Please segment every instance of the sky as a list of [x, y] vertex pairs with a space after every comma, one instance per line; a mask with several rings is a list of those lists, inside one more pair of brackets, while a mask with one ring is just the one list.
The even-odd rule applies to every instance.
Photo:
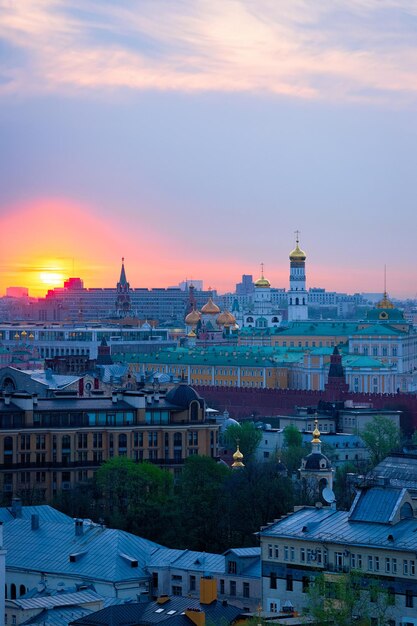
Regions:
[[301, 231], [300, 244], [307, 254], [307, 286], [347, 292], [382, 292], [387, 265], [387, 289], [393, 297], [417, 296], [416, 232], [417, 228], [417, 5], [414, 0], [231, 0], [0, 0], [0, 295], [10, 286], [28, 286], [32, 295], [40, 295], [69, 276], [81, 276], [88, 287], [115, 286], [119, 276], [121, 257], [125, 257], [127, 275], [132, 287], [165, 287], [193, 277], [222, 292], [232, 290], [243, 273], [259, 277], [261, 264], [273, 287], [288, 287], [289, 253], [294, 246], [295, 230]]

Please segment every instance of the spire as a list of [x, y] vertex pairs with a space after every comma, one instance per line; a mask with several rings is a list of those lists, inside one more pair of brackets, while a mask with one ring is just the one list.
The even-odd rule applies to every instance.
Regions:
[[120, 278], [118, 285], [119, 286], [124, 287], [128, 284], [127, 282], [124, 264], [124, 257], [122, 257], [122, 262]]

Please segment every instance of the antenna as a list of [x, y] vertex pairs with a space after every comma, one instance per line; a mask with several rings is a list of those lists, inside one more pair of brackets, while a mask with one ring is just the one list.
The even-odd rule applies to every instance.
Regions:
[[384, 295], [388, 294], [387, 293], [386, 280], [386, 264], [384, 264]]
[[333, 490], [327, 486], [323, 489], [322, 495], [324, 500], [329, 504], [330, 504], [334, 503], [336, 499]]
[[297, 230], [295, 231], [294, 232], [296, 236], [296, 243], [298, 246], [299, 240], [299, 236], [301, 233], [301, 231]]

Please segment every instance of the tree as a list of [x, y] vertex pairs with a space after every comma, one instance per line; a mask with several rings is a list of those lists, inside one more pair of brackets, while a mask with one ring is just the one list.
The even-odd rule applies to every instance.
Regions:
[[284, 428], [283, 433], [284, 443], [285, 447], [302, 447], [302, 435], [298, 428], [294, 425], [290, 424]]
[[370, 626], [375, 619], [378, 626], [384, 626], [388, 624], [392, 615], [392, 607], [391, 596], [378, 580], [353, 571], [348, 574], [318, 574], [309, 586], [308, 593], [309, 598], [308, 607], [308, 613], [317, 623], [341, 626], [349, 626], [356, 624], [363, 626]]
[[398, 450], [401, 444], [401, 433], [399, 428], [390, 418], [383, 416], [376, 416], [366, 424], [360, 435], [368, 449], [370, 453], [371, 462], [374, 467], [387, 456], [390, 452]]
[[134, 532], [148, 538], [161, 540], [166, 513], [173, 496], [173, 479], [171, 474], [148, 462], [138, 463], [125, 457], [115, 457], [102, 464], [96, 474], [96, 486], [99, 493], [99, 501], [97, 505], [97, 511], [101, 509], [106, 521], [112, 526]]
[[231, 475], [231, 470], [224, 464], [218, 463], [210, 457], [194, 455], [187, 458], [180, 478], [178, 492], [176, 496], [180, 519], [180, 525], [178, 535], [178, 542], [189, 549], [214, 552], [224, 550], [224, 534], [225, 530], [222, 523], [226, 506], [226, 500], [224, 486], [226, 479]]
[[349, 479], [349, 474], [354, 474], [357, 469], [354, 464], [348, 462], [336, 468], [334, 484], [334, 491], [338, 510], [349, 510], [355, 495], [355, 488], [353, 484]]
[[235, 447], [239, 442], [239, 447], [244, 457], [244, 461], [245, 463], [254, 456], [262, 438], [262, 430], [256, 427], [254, 423], [250, 421], [246, 421], [239, 424], [233, 424], [229, 425], [223, 434], [223, 440], [224, 444], [231, 447]]

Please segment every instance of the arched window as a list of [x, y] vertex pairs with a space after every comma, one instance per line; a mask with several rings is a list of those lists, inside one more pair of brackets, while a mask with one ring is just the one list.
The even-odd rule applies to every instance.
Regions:
[[2, 390], [6, 392], [12, 392], [16, 390], [16, 386], [12, 378], [10, 377], [6, 377], [3, 381], [2, 386]]
[[296, 297], [295, 302], [296, 305], [299, 305], [299, 299], [300, 298]]
[[198, 414], [199, 404], [197, 401], [193, 401], [190, 405], [190, 420], [193, 421], [198, 421]]
[[24, 585], [20, 585], [19, 593], [20, 597], [24, 595], [25, 595], [26, 591], [26, 589]]
[[10, 595], [11, 599], [16, 599], [16, 586], [13, 582], [13, 584], [11, 584], [11, 591]]
[[413, 517], [413, 510], [411, 504], [407, 502], [402, 505], [402, 506], [400, 510], [400, 519], [414, 518]]

